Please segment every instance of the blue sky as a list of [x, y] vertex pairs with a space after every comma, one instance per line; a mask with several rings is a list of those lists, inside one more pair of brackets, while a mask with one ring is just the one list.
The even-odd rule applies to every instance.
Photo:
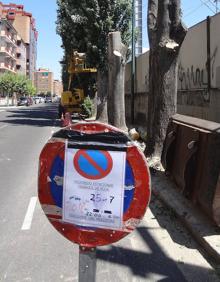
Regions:
[[[215, 14], [215, 5], [214, 0], [181, 0], [181, 4], [182, 12], [183, 15], [182, 18], [187, 27], [189, 27], [203, 20], [208, 16], [211, 16]], [[148, 0], [143, 0], [144, 13], [143, 16], [143, 23], [147, 23], [147, 6]], [[147, 30], [147, 26], [145, 25], [143, 30], [144, 36], [143, 41], [144, 47], [148, 48]], [[218, 7], [220, 8], [220, 3], [218, 3]]]
[[[19, 4], [23, 4], [27, 12], [31, 12], [36, 20], [36, 26], [39, 33], [38, 44], [38, 52], [37, 67], [44, 67], [49, 69], [54, 72], [54, 76], [56, 79], [60, 79], [61, 68], [59, 62], [62, 58], [63, 52], [61, 46], [60, 48], [61, 42], [60, 37], [56, 33], [56, 27], [55, 23], [56, 19], [56, 0], [12, 0], [7, 2], [1, 1], [5, 4], [9, 2]], [[213, 0], [182, 0], [183, 22], [189, 27], [203, 20], [209, 15], [213, 15], [215, 11], [215, 5]], [[148, 0], [143, 0], [144, 13], [143, 16], [143, 24], [146, 23], [147, 4]], [[148, 47], [147, 36], [147, 28], [146, 24], [144, 26], [144, 47]], [[220, 8], [220, 2], [219, 5]]]

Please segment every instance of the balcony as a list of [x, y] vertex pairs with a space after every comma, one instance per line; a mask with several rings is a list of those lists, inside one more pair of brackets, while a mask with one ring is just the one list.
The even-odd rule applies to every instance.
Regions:
[[6, 57], [10, 57], [11, 59], [16, 60], [16, 54], [14, 50], [12, 49], [14, 48], [3, 46], [1, 46], [0, 49], [0, 53], [6, 54], [5, 55]]
[[4, 30], [1, 30], [0, 35], [0, 36], [5, 38], [7, 42], [11, 43], [15, 46], [17, 46], [16, 41], [12, 34], [11, 33]]
[[17, 57], [21, 57], [26, 55], [26, 52], [25, 54], [24, 49], [23, 51], [21, 47], [17, 47], [16, 51], [17, 55]]
[[15, 68], [14, 66], [6, 62], [0, 62], [0, 70], [10, 71], [14, 73], [16, 73]]
[[15, 18], [15, 14], [14, 13], [12, 14], [8, 14], [7, 17], [8, 20], [14, 20]]

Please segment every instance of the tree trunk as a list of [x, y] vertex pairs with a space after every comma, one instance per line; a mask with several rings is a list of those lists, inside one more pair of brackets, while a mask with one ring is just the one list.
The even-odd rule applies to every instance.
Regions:
[[97, 120], [104, 123], [108, 123], [107, 105], [108, 89], [108, 74], [107, 72], [103, 72], [100, 70], [98, 70], [97, 79], [97, 111], [96, 120]]
[[122, 42], [120, 32], [109, 32], [108, 56], [109, 68], [108, 96], [108, 119], [111, 124], [127, 132], [127, 128], [125, 120], [125, 97], [124, 84], [125, 68], [127, 48]]
[[177, 82], [178, 60], [178, 56], [181, 45], [185, 37], [187, 31], [186, 27], [182, 24], [180, 17], [181, 12], [180, 7], [180, 0], [148, 0], [148, 32], [150, 47], [149, 76], [149, 87], [148, 110], [147, 143], [147, 145], [145, 153], [149, 156], [160, 156], [161, 154], [163, 144], [169, 119], [172, 115], [176, 113], [177, 103]]

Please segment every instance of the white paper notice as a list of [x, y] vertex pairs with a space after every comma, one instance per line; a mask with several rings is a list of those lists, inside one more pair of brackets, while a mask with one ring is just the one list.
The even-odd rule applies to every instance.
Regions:
[[75, 149], [67, 147], [65, 151], [64, 181], [63, 200], [63, 221], [82, 226], [93, 227], [118, 230], [122, 229], [123, 217], [124, 187], [126, 154], [125, 152], [113, 151], [89, 150], [85, 149]]

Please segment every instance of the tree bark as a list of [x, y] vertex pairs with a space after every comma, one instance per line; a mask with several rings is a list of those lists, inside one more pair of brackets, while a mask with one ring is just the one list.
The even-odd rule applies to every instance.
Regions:
[[161, 154], [163, 144], [166, 134], [167, 125], [171, 116], [176, 113], [177, 105], [177, 82], [178, 60], [178, 56], [181, 45], [185, 37], [187, 30], [181, 21], [180, 0], [148, 0], [148, 32], [150, 48], [149, 69], [149, 87], [148, 110], [147, 140], [146, 155], [151, 156], [160, 156]]
[[123, 44], [121, 40], [121, 36], [120, 32], [110, 32], [108, 40], [108, 56], [109, 70], [108, 97], [108, 119], [111, 124], [127, 132], [127, 128], [125, 120], [125, 99], [124, 82], [126, 57], [127, 51], [127, 47]]
[[108, 91], [108, 73], [100, 70], [98, 70], [97, 79], [97, 111], [96, 120], [97, 120], [104, 123], [108, 123], [107, 103]]

